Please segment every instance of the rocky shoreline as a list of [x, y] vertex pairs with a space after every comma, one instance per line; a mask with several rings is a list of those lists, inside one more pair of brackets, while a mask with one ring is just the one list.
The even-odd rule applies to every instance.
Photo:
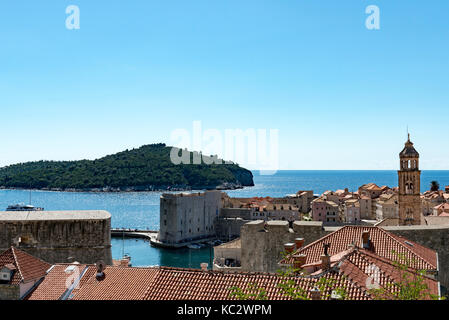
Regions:
[[134, 186], [112, 187], [107, 186], [102, 188], [39, 188], [41, 189], [33, 188], [28, 188], [10, 187], [0, 186], [0, 190], [26, 190], [41, 191], [64, 192], [80, 192], [103, 193], [133, 192], [170, 192], [177, 191], [208, 190], [231, 190], [242, 189], [249, 186], [236, 183], [230, 183], [226, 182], [217, 186], [149, 186]]

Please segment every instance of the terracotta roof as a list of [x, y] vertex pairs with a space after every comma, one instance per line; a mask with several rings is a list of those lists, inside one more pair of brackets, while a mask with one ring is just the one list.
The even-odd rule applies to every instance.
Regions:
[[[241, 289], [245, 292], [249, 292], [249, 285], [253, 284], [257, 287], [266, 290], [267, 299], [272, 300], [287, 300], [291, 298], [285, 295], [279, 285], [287, 279], [279, 276], [275, 274], [259, 273], [230, 273], [215, 271], [188, 270], [184, 269], [166, 268], [160, 268], [152, 284], [148, 289], [143, 298], [146, 300], [232, 300], [237, 298], [231, 296], [231, 288], [235, 286]], [[368, 297], [365, 292], [348, 280], [337, 273], [329, 273], [322, 276], [325, 278], [335, 280], [335, 287], [347, 287], [348, 299], [359, 300], [366, 300]], [[288, 280], [294, 281], [296, 286], [308, 293], [310, 299], [310, 293], [320, 278], [304, 277], [290, 277]]]
[[[362, 248], [362, 234], [365, 230], [370, 232], [370, 239], [372, 251], [381, 257], [394, 261], [398, 259], [397, 253], [404, 254], [409, 259], [414, 261], [412, 267], [417, 269], [432, 270], [437, 270], [437, 255], [435, 251], [401, 237], [392, 234], [379, 227], [361, 226], [346, 226], [296, 251], [296, 254], [304, 254], [307, 256], [306, 261], [307, 264], [316, 262], [320, 260], [323, 253], [323, 244], [330, 243], [329, 254], [334, 255], [339, 253], [348, 249], [348, 245], [353, 244]], [[282, 264], [290, 264], [294, 262], [291, 257], [281, 261]]]
[[[403, 281], [404, 272], [408, 273], [411, 280], [413, 275], [417, 275], [417, 270], [409, 268], [407, 271], [402, 271], [390, 260], [382, 258], [368, 250], [360, 248], [354, 248], [352, 251], [347, 253], [340, 261], [338, 265], [338, 269], [343, 275], [347, 277], [353, 282], [365, 290], [370, 294], [371, 285], [375, 282], [381, 287], [392, 293], [398, 290], [398, 288], [391, 285]], [[438, 281], [429, 277], [424, 277], [424, 283], [427, 285], [428, 293], [438, 296], [439, 294], [439, 286]]]
[[[25, 299], [28, 300], [59, 300], [75, 281], [75, 277], [79, 284], [71, 292], [75, 293], [79, 287], [83, 286], [86, 281], [93, 275], [95, 274], [96, 270], [95, 266], [90, 266], [83, 264], [59, 264], [53, 266], [45, 278], [34, 291], [29, 294]], [[79, 268], [76, 270], [72, 267]]]
[[104, 271], [104, 277], [99, 280], [96, 277], [96, 272], [82, 285], [76, 293], [74, 293], [73, 300], [141, 300], [144, 294], [151, 285], [158, 272], [157, 268], [116, 267], [113, 266], [107, 266]]
[[[328, 289], [326, 294], [330, 295], [331, 289], [344, 286], [348, 293], [348, 299], [357, 300], [366, 300], [370, 297], [356, 284], [337, 272], [327, 272], [319, 277], [305, 277], [299, 276], [281, 277], [277, 274], [261, 273], [248, 273], [242, 272], [230, 273], [219, 271], [204, 271], [197, 269], [184, 269], [164, 267], [149, 267], [145, 268], [123, 267], [113, 267], [109, 266], [104, 270], [105, 276], [101, 280], [97, 280], [95, 266], [89, 265], [79, 265], [80, 270], [86, 270], [79, 283], [79, 289], [73, 290], [71, 295], [66, 294], [66, 298], [74, 300], [234, 300], [239, 298], [231, 297], [232, 287], [236, 286], [247, 292], [250, 284], [254, 284], [258, 287], [266, 291], [267, 299], [276, 300], [286, 300], [290, 299], [278, 285], [287, 280], [293, 280], [296, 286], [305, 291], [310, 299], [310, 293], [321, 277], [335, 281], [334, 287]], [[69, 265], [55, 265], [44, 280], [33, 293], [28, 296], [28, 300], [59, 300], [66, 292], [67, 275], [66, 270]], [[330, 297], [322, 297], [327, 300]]]
[[441, 210], [444, 212], [449, 212], [449, 203], [441, 203], [441, 204], [434, 207], [434, 209]]
[[37, 280], [45, 276], [46, 272], [51, 266], [51, 265], [23, 251], [13, 247], [12, 247], [0, 254], [0, 267], [8, 265], [13, 265], [16, 269], [14, 273], [13, 277], [10, 283], [13, 284], [17, 284], [30, 281]]
[[[367, 267], [374, 264], [383, 272], [380, 283], [384, 284], [397, 279], [393, 266], [387, 259], [383, 260], [376, 255], [365, 250], [357, 248], [343, 252], [332, 257], [332, 267], [328, 270], [320, 270], [311, 276], [299, 276], [281, 277], [277, 274], [236, 272], [230, 273], [219, 271], [204, 271], [197, 269], [184, 269], [164, 267], [135, 268], [131, 267], [106, 267], [104, 279], [96, 280], [96, 267], [80, 265], [80, 269], [85, 267], [86, 272], [80, 282], [80, 288], [73, 291], [69, 299], [78, 300], [233, 300], [238, 298], [231, 296], [232, 287], [238, 287], [248, 294], [251, 283], [258, 288], [265, 290], [267, 300], [287, 300], [292, 298], [285, 294], [279, 286], [285, 281], [290, 280], [294, 282], [294, 286], [304, 291], [310, 299], [310, 292], [322, 278], [335, 282], [325, 290], [323, 299], [329, 299], [332, 289], [343, 288], [347, 295], [346, 299], [357, 300], [367, 300], [372, 299], [366, 284], [369, 275]], [[53, 300], [60, 299], [65, 292], [67, 275], [65, 271], [68, 265], [56, 265], [45, 279], [28, 299], [32, 300], [39, 299]], [[425, 279], [433, 293], [438, 293], [437, 281], [430, 279]]]

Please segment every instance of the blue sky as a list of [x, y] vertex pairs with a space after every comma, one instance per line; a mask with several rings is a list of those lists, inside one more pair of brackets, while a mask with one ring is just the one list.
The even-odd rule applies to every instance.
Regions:
[[[209, 0], [49, 1], [4, 0], [0, 4], [0, 151], [0, 166], [34, 160], [61, 160], [92, 159], [145, 144], [159, 142], [170, 144], [170, 133], [177, 128], [192, 130], [192, 121], [200, 120], [204, 129], [279, 129], [280, 169], [398, 169], [398, 154], [406, 139], [407, 124], [417, 149], [421, 154], [421, 169], [449, 169], [447, 138], [449, 110], [449, 1], [381, 1], [229, 0], [223, 1]], [[80, 30], [68, 30], [65, 26], [67, 5], [77, 5], [80, 9]], [[367, 30], [365, 7], [376, 4], [380, 10], [380, 30]]]

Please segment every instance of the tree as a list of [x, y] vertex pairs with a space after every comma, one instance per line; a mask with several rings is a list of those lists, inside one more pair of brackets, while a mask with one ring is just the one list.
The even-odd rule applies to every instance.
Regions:
[[440, 186], [438, 182], [434, 180], [435, 181], [431, 181], [430, 187], [430, 191], [439, 191]]
[[240, 300], [267, 300], [267, 294], [265, 289], [264, 288], [260, 288], [254, 283], [249, 283], [247, 292], [236, 286], [230, 288], [231, 292], [229, 297], [234, 297]]

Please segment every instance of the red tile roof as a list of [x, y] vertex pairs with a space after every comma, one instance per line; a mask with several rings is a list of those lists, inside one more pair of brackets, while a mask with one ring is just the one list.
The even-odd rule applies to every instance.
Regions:
[[0, 268], [7, 265], [13, 265], [16, 269], [14, 273], [13, 277], [10, 283], [15, 284], [37, 280], [45, 276], [46, 272], [51, 266], [51, 265], [23, 251], [13, 247], [12, 247], [0, 254]]
[[[78, 300], [233, 300], [238, 298], [232, 296], [232, 287], [237, 287], [249, 294], [251, 284], [265, 291], [267, 300], [288, 300], [292, 298], [285, 294], [279, 285], [290, 279], [294, 282], [294, 286], [302, 291], [310, 298], [310, 292], [323, 279], [332, 282], [323, 292], [322, 299], [329, 300], [332, 289], [343, 288], [347, 295], [346, 299], [357, 300], [368, 300], [373, 298], [366, 285], [369, 275], [367, 267], [374, 264], [380, 269], [382, 276], [380, 280], [381, 286], [397, 279], [393, 266], [387, 259], [383, 259], [368, 251], [356, 248], [332, 258], [332, 268], [316, 272], [311, 276], [298, 276], [282, 277], [276, 274], [239, 272], [229, 273], [218, 271], [204, 271], [197, 269], [184, 269], [164, 267], [155, 267], [141, 268], [108, 266], [104, 271], [105, 275], [103, 279], [96, 279], [96, 266], [87, 266], [85, 274], [80, 282], [80, 288], [73, 291], [69, 299]], [[64, 293], [67, 276], [65, 272], [67, 265], [56, 265], [50, 272], [48, 276], [30, 296], [29, 300], [42, 299], [51, 300], [60, 299]], [[438, 293], [438, 285], [435, 280], [427, 279], [432, 293]]]
[[141, 300], [148, 287], [152, 284], [154, 278], [158, 271], [158, 268], [139, 268], [107, 266], [104, 271], [104, 277], [99, 280], [96, 277], [96, 271], [90, 276], [88, 280], [83, 283], [77, 292], [74, 292], [73, 300]]
[[[25, 298], [27, 300], [56, 300], [60, 299], [76, 278], [82, 277], [79, 281], [78, 287], [83, 286], [86, 281], [95, 273], [96, 269], [94, 266], [89, 266], [82, 264], [60, 264], [58, 265], [54, 265], [44, 279], [34, 291]], [[77, 270], [69, 271], [67, 267], [74, 266], [79, 269]], [[75, 288], [72, 292], [73, 294], [78, 290]]]
[[[96, 277], [96, 266], [87, 266], [87, 270], [80, 283], [80, 288], [72, 292], [68, 299], [79, 300], [233, 300], [238, 298], [231, 296], [231, 288], [236, 286], [247, 292], [250, 284], [255, 284], [257, 288], [265, 289], [267, 298], [271, 300], [289, 300], [289, 296], [285, 295], [279, 285], [286, 280], [293, 280], [296, 286], [302, 289], [310, 299], [310, 292], [319, 281], [319, 277], [295, 277], [283, 278], [276, 274], [258, 273], [227, 273], [219, 271], [204, 271], [197, 269], [184, 269], [164, 267], [154, 267], [142, 268], [109, 266], [104, 270], [105, 276], [100, 281]], [[46, 278], [27, 299], [32, 300], [59, 300], [66, 291], [67, 274], [64, 272], [68, 265], [55, 265]], [[349, 299], [360, 300], [370, 299], [365, 291], [348, 279], [335, 272], [328, 272], [322, 276], [335, 282], [334, 287], [344, 286], [347, 290]], [[325, 293], [330, 296], [331, 287]], [[80, 269], [86, 266], [80, 264]], [[329, 299], [328, 295], [322, 299]]]
[[[371, 286], [375, 283], [390, 293], [398, 292], [398, 288], [392, 284], [404, 281], [403, 274], [407, 273], [411, 279], [418, 274], [416, 269], [409, 268], [405, 271], [401, 271], [392, 261], [382, 258], [368, 250], [356, 247], [345, 255], [340, 261], [338, 267], [340, 273], [362, 288], [373, 298], [378, 298], [370, 292]], [[429, 277], [424, 277], [423, 281], [427, 287], [427, 292], [436, 296], [439, 296], [439, 282]]]
[[[407, 259], [412, 260], [412, 267], [425, 270], [437, 270], [437, 252], [401, 237], [392, 234], [379, 227], [359, 226], [346, 226], [296, 251], [296, 254], [303, 254], [307, 255], [306, 264], [314, 263], [320, 260], [323, 253], [323, 244], [330, 242], [329, 255], [334, 255], [346, 250], [351, 243], [359, 247], [363, 247], [362, 238], [362, 233], [369, 230], [370, 236], [371, 248], [375, 254], [393, 261], [399, 260], [398, 254], [404, 254]], [[280, 264], [292, 264], [294, 260], [290, 257], [281, 261]]]
[[[276, 274], [258, 273], [247, 273], [243, 272], [233, 273], [229, 273], [217, 271], [210, 271], [192, 270], [169, 268], [160, 268], [151, 285], [147, 290], [144, 296], [144, 300], [233, 300], [238, 298], [231, 296], [231, 287], [237, 287], [247, 293], [250, 293], [250, 284], [254, 284], [256, 288], [265, 290], [267, 299], [272, 300], [288, 300], [292, 298], [283, 292], [279, 285], [288, 279], [294, 281], [295, 287], [300, 288], [310, 297], [310, 292], [318, 282], [319, 278], [303, 277], [295, 277], [283, 278]], [[334, 287], [347, 287], [348, 295], [348, 299], [361, 300], [368, 299], [368, 296], [358, 287], [348, 280], [336, 273], [328, 273], [323, 277], [335, 281]], [[330, 297], [324, 297], [325, 300]]]

